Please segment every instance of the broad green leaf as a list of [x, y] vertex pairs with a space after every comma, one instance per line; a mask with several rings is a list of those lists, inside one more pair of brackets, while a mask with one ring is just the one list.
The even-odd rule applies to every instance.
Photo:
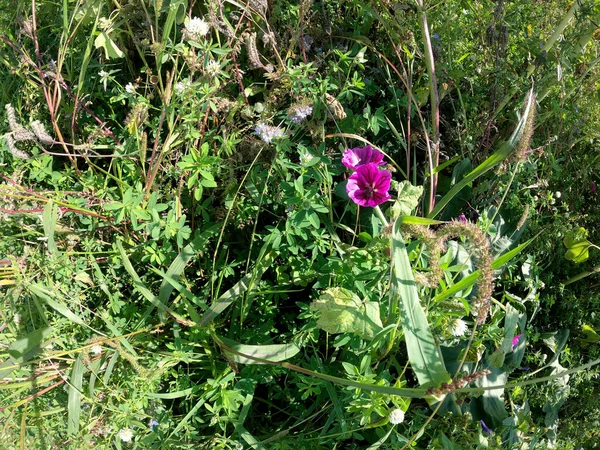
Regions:
[[[508, 415], [505, 409], [504, 394], [504, 387], [508, 378], [508, 372], [498, 368], [489, 367], [490, 373], [477, 379], [476, 385], [485, 389], [484, 393], [479, 397], [474, 399], [471, 403], [472, 411], [476, 409], [477, 413], [473, 414], [476, 419], [484, 419], [487, 425], [493, 429], [499, 427]], [[501, 386], [494, 389], [489, 389], [496, 386]]]
[[589, 257], [589, 248], [591, 244], [587, 239], [588, 232], [582, 227], [578, 228], [578, 229], [570, 231], [564, 238], [563, 242], [567, 250], [565, 254], [566, 259], [575, 263], [580, 263], [586, 261]]
[[100, 48], [104, 49], [106, 59], [115, 58], [122, 58], [125, 56], [124, 54], [106, 32], [100, 32], [94, 42], [95, 48]]
[[[219, 341], [223, 344], [223, 349], [234, 362], [242, 364], [264, 364], [264, 363], [248, 357], [274, 362], [278, 362], [286, 360], [296, 355], [301, 349], [294, 344], [279, 344], [257, 345], [246, 345], [226, 338], [213, 335]], [[228, 349], [233, 350], [238, 353], [227, 352]]]
[[7, 351], [9, 358], [0, 365], [0, 379], [6, 377], [16, 369], [15, 365], [21, 364], [32, 358], [34, 356], [40, 351], [40, 344], [50, 336], [53, 331], [51, 327], [47, 327], [38, 329], [18, 339], [8, 346]]
[[587, 324], [583, 324], [582, 331], [585, 335], [585, 339], [581, 340], [584, 342], [589, 343], [595, 343], [600, 341], [600, 336], [594, 328]]
[[401, 216], [410, 216], [414, 209], [418, 206], [420, 198], [423, 192], [423, 186], [413, 186], [410, 182], [405, 180], [399, 183], [397, 200], [391, 208], [393, 213], [394, 218]]
[[79, 430], [80, 415], [81, 409], [81, 397], [83, 382], [84, 365], [82, 359], [82, 355], [81, 352], [73, 365], [69, 381], [68, 396], [68, 412], [67, 433], [70, 435], [77, 434]]
[[[392, 276], [390, 294], [390, 305], [398, 304], [401, 324], [403, 328], [409, 359], [411, 366], [417, 377], [420, 385], [424, 387], [437, 386], [450, 381], [450, 376], [447, 371], [439, 348], [435, 341], [429, 326], [425, 312], [421, 304], [405, 244], [400, 231], [401, 224], [398, 219], [394, 225], [392, 237]], [[392, 310], [396, 309], [392, 306]]]
[[318, 327], [332, 334], [347, 333], [355, 334], [365, 339], [371, 340], [383, 327], [379, 313], [379, 303], [375, 302], [363, 302], [358, 296], [348, 289], [338, 287], [325, 290], [323, 294], [316, 300], [311, 303], [310, 309], [314, 311], [320, 311], [321, 315], [317, 323]]

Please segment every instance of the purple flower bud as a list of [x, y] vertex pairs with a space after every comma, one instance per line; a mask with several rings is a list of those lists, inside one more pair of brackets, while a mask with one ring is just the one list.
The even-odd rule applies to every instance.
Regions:
[[519, 343], [520, 338], [524, 335], [522, 334], [518, 334], [514, 336], [512, 340], [512, 350], [514, 351], [515, 348]]
[[457, 220], [461, 223], [467, 223], [468, 221], [468, 220], [464, 214], [460, 214], [457, 218]]
[[483, 431], [486, 433], [491, 435], [493, 432], [485, 423], [483, 420], [480, 420], [480, 423]]

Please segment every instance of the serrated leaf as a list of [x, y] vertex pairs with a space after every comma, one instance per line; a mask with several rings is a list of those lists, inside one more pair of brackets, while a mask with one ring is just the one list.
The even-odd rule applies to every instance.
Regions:
[[394, 217], [405, 216], [410, 216], [413, 210], [418, 206], [420, 198], [423, 192], [423, 186], [414, 186], [406, 180], [399, 183], [397, 199], [392, 207], [393, 215]]
[[318, 327], [332, 334], [347, 333], [355, 334], [365, 339], [371, 340], [383, 327], [380, 317], [379, 310], [379, 304], [375, 302], [363, 302], [358, 296], [348, 289], [338, 287], [328, 289], [316, 300], [312, 302], [310, 306], [311, 310], [321, 312], [321, 316], [317, 323]]

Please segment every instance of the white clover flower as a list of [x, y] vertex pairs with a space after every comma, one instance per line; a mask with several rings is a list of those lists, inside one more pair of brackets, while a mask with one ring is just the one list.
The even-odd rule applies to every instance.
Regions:
[[389, 422], [394, 425], [399, 424], [403, 422], [405, 418], [405, 414], [403, 410], [397, 408], [393, 410], [392, 410], [389, 415]]
[[453, 336], [459, 337], [464, 335], [468, 328], [467, 324], [461, 319], [456, 319], [451, 322], [450, 327], [450, 332], [451, 332]]
[[299, 124], [310, 115], [313, 111], [313, 106], [309, 104], [302, 104], [304, 105], [299, 105], [291, 107], [288, 111], [288, 117], [294, 124]]
[[126, 428], [121, 429], [118, 434], [120, 438], [123, 442], [131, 442], [133, 438], [133, 432], [130, 428], [126, 427]]
[[91, 347], [90, 350], [94, 355], [97, 355], [102, 353], [103, 349], [101, 345], [96, 344]]
[[259, 123], [255, 129], [255, 134], [262, 140], [266, 143], [271, 143], [273, 139], [277, 139], [283, 137], [285, 134], [283, 130], [279, 127], [270, 126], [263, 123]]
[[210, 59], [212, 60], [209, 60], [206, 66], [206, 72], [209, 76], [214, 77], [215, 77], [219, 74], [221, 69], [220, 65], [217, 61]]
[[562, 195], [560, 191], [558, 191], [555, 193], [555, 197], [557, 198], [561, 198]]
[[209, 31], [210, 27], [209, 23], [201, 18], [195, 17], [186, 22], [185, 26], [185, 30], [188, 36], [194, 39], [198, 39], [203, 37], [207, 35]]
[[309, 153], [304, 153], [300, 155], [300, 161], [302, 165], [307, 165], [313, 160], [313, 156]]
[[191, 84], [189, 80], [184, 80], [184, 81], [176, 83], [174, 87], [174, 90], [177, 95], [181, 95], [189, 88]]
[[130, 94], [135, 94], [136, 90], [136, 88], [132, 83], [128, 83], [125, 87], [125, 91]]

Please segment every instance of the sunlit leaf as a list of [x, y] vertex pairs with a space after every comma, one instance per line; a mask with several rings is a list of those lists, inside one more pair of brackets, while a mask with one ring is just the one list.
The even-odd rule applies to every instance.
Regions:
[[332, 334], [347, 333], [355, 334], [365, 339], [372, 339], [383, 328], [379, 313], [379, 303], [363, 301], [355, 294], [346, 288], [329, 288], [316, 300], [312, 302], [310, 308], [314, 311], [321, 311], [321, 316], [317, 323], [318, 327]]

